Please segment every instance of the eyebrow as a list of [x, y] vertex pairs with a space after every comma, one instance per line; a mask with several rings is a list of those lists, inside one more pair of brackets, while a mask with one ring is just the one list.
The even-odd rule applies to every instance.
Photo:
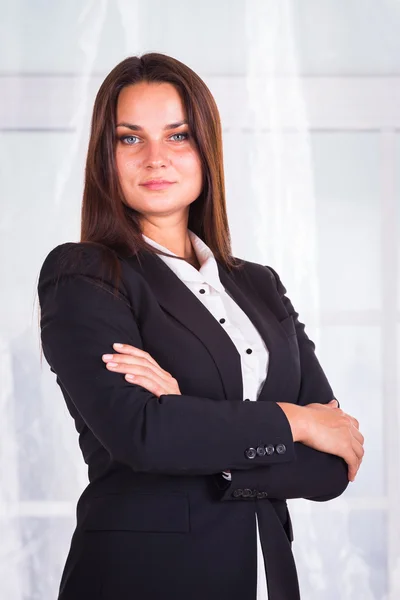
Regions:
[[[143, 129], [141, 126], [124, 122], [120, 122], [116, 127], [125, 127], [133, 131], [143, 131]], [[186, 119], [181, 121], [169, 124], [164, 127], [164, 130], [174, 129], [189, 123]]]

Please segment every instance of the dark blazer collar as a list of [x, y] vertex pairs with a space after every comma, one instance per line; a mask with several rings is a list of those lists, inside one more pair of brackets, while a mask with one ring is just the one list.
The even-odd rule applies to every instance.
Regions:
[[[243, 401], [243, 393], [242, 374], [240, 356], [233, 342], [223, 328], [197, 297], [159, 257], [148, 252], [141, 252], [138, 258], [133, 256], [123, 259], [146, 280], [163, 309], [170, 314], [201, 340], [214, 360], [223, 384], [226, 399]], [[268, 308], [259, 304], [256, 296], [249, 297], [245, 292], [245, 288], [239, 280], [235, 281], [235, 275], [229, 272], [217, 261], [221, 283], [229, 294], [248, 316], [255, 326], [264, 340], [269, 350], [269, 361], [268, 376], [259, 395], [259, 400], [265, 399], [267, 392], [273, 384], [274, 375], [274, 357], [271, 351], [273, 345], [267, 321], [277, 320]]]

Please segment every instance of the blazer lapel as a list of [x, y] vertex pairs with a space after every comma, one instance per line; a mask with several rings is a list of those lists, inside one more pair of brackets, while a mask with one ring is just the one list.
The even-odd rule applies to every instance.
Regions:
[[193, 293], [158, 256], [143, 251], [140, 255], [140, 260], [133, 256], [124, 259], [146, 280], [163, 309], [171, 315], [193, 333], [204, 344], [214, 361], [222, 381], [226, 399], [243, 401], [243, 388], [240, 356], [234, 344], [228, 335], [218, 322]]

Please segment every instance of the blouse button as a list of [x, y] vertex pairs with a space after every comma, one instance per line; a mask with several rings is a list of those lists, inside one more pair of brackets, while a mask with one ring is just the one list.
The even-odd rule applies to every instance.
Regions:
[[249, 347], [246, 351], [247, 354], [251, 354], [252, 353], [252, 349], [250, 348]]
[[244, 401], [250, 401], [250, 398], [245, 398]]
[[221, 318], [220, 320], [219, 318], [219, 322], [222, 324], [225, 323], [225, 318]]
[[200, 289], [199, 292], [200, 294], [204, 294], [205, 293], [205, 289]]

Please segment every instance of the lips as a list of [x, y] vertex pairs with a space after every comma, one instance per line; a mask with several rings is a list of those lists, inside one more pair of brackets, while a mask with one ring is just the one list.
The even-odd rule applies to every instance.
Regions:
[[145, 185], [161, 183], [173, 183], [172, 181], [161, 179], [150, 179], [152, 180], [148, 180], [142, 183], [141, 185]]
[[159, 180], [155, 179], [153, 180], [149, 180], [141, 184], [140, 185], [149, 189], [154, 190], [164, 189], [175, 183], [167, 180], [157, 179]]

